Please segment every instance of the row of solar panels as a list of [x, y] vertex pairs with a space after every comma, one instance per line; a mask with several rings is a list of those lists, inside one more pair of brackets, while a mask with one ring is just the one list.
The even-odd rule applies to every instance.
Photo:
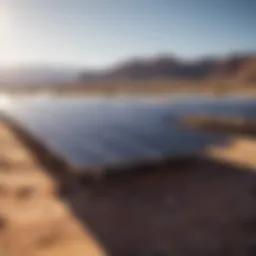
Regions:
[[198, 100], [184, 102], [139, 100], [127, 101], [116, 101], [112, 100], [96, 101], [83, 99], [61, 98], [51, 98], [43, 100], [29, 99], [21, 101], [17, 101], [15, 105], [11, 106], [6, 110], [9, 115], [52, 150], [60, 155], [73, 165], [82, 166], [134, 163], [151, 159], [160, 159], [178, 155], [183, 155], [195, 153], [214, 143], [223, 143], [223, 137], [207, 133], [201, 133], [176, 126], [175, 117], [186, 114], [206, 111], [218, 114], [222, 114], [226, 111], [227, 114], [239, 113], [240, 115], [251, 114], [255, 104], [251, 101], [220, 101], [211, 100], [199, 102]]

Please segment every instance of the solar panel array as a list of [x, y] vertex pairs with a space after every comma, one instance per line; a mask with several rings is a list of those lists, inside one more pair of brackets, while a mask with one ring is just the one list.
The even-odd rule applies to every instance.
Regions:
[[[150, 160], [159, 160], [167, 157], [195, 153], [214, 143], [223, 143], [223, 137], [208, 133], [201, 133], [178, 127], [174, 121], [177, 116], [206, 111], [213, 113], [223, 113], [223, 108], [228, 114], [237, 113], [244, 114], [249, 113], [248, 108], [254, 106], [251, 102], [236, 104], [232, 101], [217, 102], [213, 100], [203, 101], [196, 99], [180, 102], [173, 100], [160, 101], [137, 99], [119, 100], [88, 98], [46, 98], [44, 99], [29, 99], [17, 101], [12, 107], [8, 108], [7, 113], [54, 152], [66, 159], [71, 164], [82, 167], [100, 165], [134, 163]], [[234, 112], [234, 106], [238, 106]]]

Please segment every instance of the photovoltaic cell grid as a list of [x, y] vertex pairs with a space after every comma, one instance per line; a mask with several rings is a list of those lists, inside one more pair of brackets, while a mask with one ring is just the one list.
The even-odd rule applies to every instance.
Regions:
[[158, 101], [141, 99], [127, 100], [72, 98], [49, 98], [47, 99], [29, 99], [17, 101], [14, 106], [7, 109], [7, 113], [29, 132], [36, 137], [54, 152], [66, 159], [70, 164], [79, 167], [114, 164], [137, 163], [149, 160], [158, 160], [173, 156], [193, 154], [214, 143], [224, 143], [224, 137], [209, 133], [201, 133], [177, 126], [175, 121], [177, 117], [190, 114], [203, 113], [209, 113], [219, 115], [236, 115], [254, 118], [256, 105], [254, 101], [228, 100], [209, 100], [189, 99], [181, 101], [170, 100]]

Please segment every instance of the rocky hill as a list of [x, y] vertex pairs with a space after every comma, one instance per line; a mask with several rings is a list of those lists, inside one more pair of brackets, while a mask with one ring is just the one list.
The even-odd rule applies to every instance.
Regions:
[[194, 61], [186, 61], [170, 57], [161, 57], [149, 59], [136, 59], [125, 62], [115, 66], [110, 69], [91, 73], [85, 71], [81, 76], [81, 81], [85, 82], [98, 81], [110, 81], [114, 80], [127, 81], [138, 81], [140, 80], [145, 81], [159, 78], [176, 81], [183, 80], [203, 81], [206, 80], [221, 80], [236, 81], [248, 83], [256, 83], [256, 54], [254, 55], [239, 55], [221, 59], [215, 58], [202, 59]]

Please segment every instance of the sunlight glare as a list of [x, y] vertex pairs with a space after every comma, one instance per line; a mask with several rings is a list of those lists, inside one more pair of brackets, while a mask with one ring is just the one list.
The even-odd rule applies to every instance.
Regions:
[[10, 58], [11, 52], [11, 46], [13, 43], [12, 37], [11, 18], [10, 8], [0, 0], [0, 53], [1, 57], [0, 61], [1, 63]]
[[12, 103], [11, 98], [7, 95], [2, 93], [1, 95], [0, 93], [0, 111], [8, 108], [11, 107]]

